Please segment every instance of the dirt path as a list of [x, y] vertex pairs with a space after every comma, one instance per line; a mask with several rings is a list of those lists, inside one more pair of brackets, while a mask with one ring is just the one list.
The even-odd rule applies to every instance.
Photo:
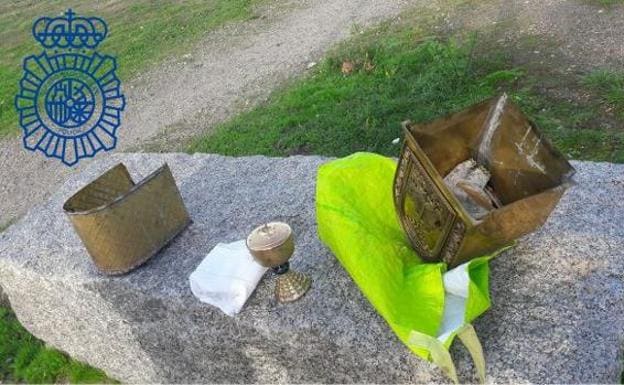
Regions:
[[[185, 140], [242, 110], [251, 107], [268, 96], [270, 91], [291, 77], [305, 72], [309, 62], [318, 61], [325, 50], [350, 35], [354, 25], [367, 26], [383, 19], [394, 17], [407, 8], [424, 6], [436, 8], [436, 4], [443, 4], [445, 9], [459, 1], [395, 0], [352, 0], [348, 1], [316, 0], [276, 5], [260, 10], [258, 19], [227, 27], [210, 35], [187, 53], [169, 61], [129, 83], [124, 84], [127, 105], [117, 151], [167, 150], [178, 149]], [[624, 58], [624, 6], [605, 8], [574, 0], [484, 0], [469, 2], [450, 12], [440, 28], [451, 30], [477, 30], [497, 26], [501, 37], [511, 44], [520, 36], [535, 36], [538, 41], [550, 42], [542, 51], [553, 50], [566, 56], [582, 70], [603, 66], [622, 68]], [[11, 138], [0, 143], [0, 227], [40, 201], [71, 173], [78, 171], [89, 162], [83, 160], [78, 167], [72, 169], [23, 149], [19, 138]]]
[[[471, 30], [476, 31], [488, 28], [495, 33], [500, 43], [516, 48], [531, 46], [532, 52], [517, 52], [518, 55], [532, 55], [534, 60], [546, 60], [553, 55], [558, 57], [561, 61], [571, 64], [571, 71], [585, 72], [598, 68], [605, 68], [622, 72], [624, 67], [624, 2], [610, 6], [601, 6], [598, 0], [500, 0], [496, 1], [473, 1], [480, 6], [466, 6], [457, 12], [454, 19], [448, 23], [453, 30]], [[558, 63], [550, 63], [553, 67]]]

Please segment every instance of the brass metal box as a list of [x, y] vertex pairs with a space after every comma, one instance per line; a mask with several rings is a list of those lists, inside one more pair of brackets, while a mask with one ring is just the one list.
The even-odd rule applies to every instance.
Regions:
[[121, 274], [126, 273], [142, 264], [154, 255], [186, 227], [190, 222], [190, 218], [170, 170], [166, 163], [137, 184], [133, 182], [125, 166], [120, 163], [83, 188], [66, 201], [63, 208], [97, 267], [106, 274]]
[[[424, 261], [444, 261], [451, 267], [497, 250], [523, 235], [533, 231], [544, 223], [570, 184], [574, 169], [562, 155], [541, 135], [536, 127], [505, 94], [462, 111], [427, 124], [404, 123], [405, 138], [394, 182], [394, 199], [400, 222], [414, 248]], [[443, 178], [460, 163], [472, 157], [492, 174], [489, 183], [502, 205], [479, 219], [472, 218], [454, 194], [446, 185]]]

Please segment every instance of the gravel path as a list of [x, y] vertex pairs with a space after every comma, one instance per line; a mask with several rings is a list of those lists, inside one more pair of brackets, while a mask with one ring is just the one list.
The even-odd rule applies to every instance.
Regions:
[[[174, 58], [123, 86], [127, 101], [117, 151], [180, 150], [180, 143], [199, 132], [209, 130], [214, 124], [256, 104], [268, 96], [271, 91], [291, 77], [305, 72], [308, 64], [319, 59], [328, 47], [350, 35], [354, 25], [366, 26], [397, 15], [407, 8], [423, 6], [433, 7], [458, 3], [450, 0], [352, 0], [346, 1], [319, 0], [287, 3], [283, 1], [258, 11], [259, 17], [251, 21], [229, 26], [208, 36], [187, 53]], [[490, 0], [458, 7], [445, 18], [445, 27], [454, 30], [477, 30], [497, 24], [502, 35], [511, 42], [520, 35], [533, 35], [550, 42], [548, 49], [554, 49], [570, 58], [581, 69], [590, 69], [599, 66], [622, 68], [624, 59], [624, 7], [602, 8], [588, 3], [569, 0]], [[84, 160], [73, 169], [22, 149], [20, 138], [14, 137], [0, 142], [0, 228], [42, 200], [72, 173], [84, 168], [90, 161]]]

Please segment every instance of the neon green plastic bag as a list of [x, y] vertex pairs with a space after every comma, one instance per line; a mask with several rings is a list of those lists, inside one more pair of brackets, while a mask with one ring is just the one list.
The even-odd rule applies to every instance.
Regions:
[[446, 268], [445, 263], [423, 263], [410, 245], [399, 223], [394, 206], [392, 192], [393, 179], [397, 164], [393, 159], [370, 153], [357, 153], [347, 157], [330, 162], [320, 167], [317, 180], [316, 203], [319, 237], [332, 251], [374, 307], [383, 317], [402, 342], [416, 354], [437, 364], [455, 381], [454, 368], [444, 368], [451, 356], [439, 358], [440, 355], [448, 355], [448, 348], [457, 334], [461, 332], [469, 340], [474, 330], [467, 324], [490, 307], [488, 288], [488, 256], [473, 260], [464, 267], [467, 274], [467, 296], [461, 326], [444, 336], [440, 336], [445, 308], [445, 289], [443, 278]]

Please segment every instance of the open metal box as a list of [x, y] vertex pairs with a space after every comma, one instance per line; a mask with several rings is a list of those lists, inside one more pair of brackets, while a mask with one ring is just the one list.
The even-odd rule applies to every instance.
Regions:
[[166, 163], [137, 184], [133, 182], [125, 166], [120, 163], [83, 188], [65, 202], [63, 208], [97, 267], [106, 274], [123, 274], [141, 265], [160, 250], [190, 223], [190, 218], [169, 168]]
[[[523, 235], [533, 231], [544, 223], [571, 182], [574, 169], [562, 155], [541, 135], [536, 127], [505, 94], [428, 124], [404, 123], [405, 140], [394, 181], [394, 199], [400, 222], [413, 246], [424, 261], [444, 261], [451, 267], [494, 251]], [[453, 193], [446, 185], [443, 179], [456, 165], [472, 157], [491, 173], [490, 185], [502, 203], [501, 207], [491, 211], [484, 217], [477, 220], [471, 217]]]

